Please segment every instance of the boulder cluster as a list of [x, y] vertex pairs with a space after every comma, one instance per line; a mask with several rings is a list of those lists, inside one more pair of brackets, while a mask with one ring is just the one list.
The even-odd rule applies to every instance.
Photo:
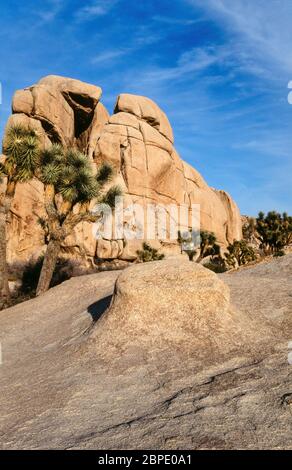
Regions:
[[[241, 237], [241, 222], [239, 210], [227, 192], [210, 188], [198, 172], [182, 160], [175, 149], [173, 132], [166, 114], [149, 98], [128, 94], [118, 95], [113, 115], [109, 114], [100, 100], [102, 92], [99, 87], [71, 79], [58, 76], [47, 76], [34, 85], [16, 92], [12, 104], [12, 114], [8, 120], [6, 129], [13, 124], [28, 125], [37, 130], [43, 146], [47, 147], [54, 143], [59, 143], [66, 147], [73, 146], [86, 153], [96, 167], [103, 161], [108, 161], [114, 166], [116, 175], [115, 182], [123, 189], [125, 206], [139, 203], [144, 208], [147, 204], [180, 205], [200, 204], [201, 229], [214, 232], [220, 245], [224, 246]], [[42, 184], [35, 180], [25, 184], [18, 185], [12, 209], [11, 223], [9, 228], [8, 261], [25, 260], [44, 252], [44, 239], [42, 230], [37, 221], [44, 213]], [[121, 239], [112, 237], [96, 240], [90, 223], [81, 223], [67, 239], [65, 244], [76, 256], [89, 260], [95, 258], [129, 260], [135, 259], [137, 249], [141, 248], [142, 240], [130, 240], [126, 243]], [[156, 239], [152, 244], [168, 253], [177, 253], [179, 248], [175, 240], [162, 241]], [[126, 222], [134, 231], [137, 225], [136, 214], [132, 213]]]

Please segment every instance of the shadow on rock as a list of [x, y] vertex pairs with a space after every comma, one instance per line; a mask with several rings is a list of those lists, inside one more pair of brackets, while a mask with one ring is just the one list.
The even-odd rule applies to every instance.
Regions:
[[94, 322], [97, 322], [110, 305], [112, 299], [112, 295], [108, 295], [110, 296], [105, 297], [90, 305], [87, 310], [88, 312], [91, 316]]

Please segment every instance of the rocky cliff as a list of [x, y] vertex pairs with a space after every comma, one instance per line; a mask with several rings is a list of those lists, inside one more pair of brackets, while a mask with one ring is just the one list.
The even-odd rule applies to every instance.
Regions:
[[[112, 117], [101, 103], [101, 88], [72, 79], [55, 76], [49, 76], [42, 79], [34, 86], [15, 92], [12, 105], [12, 114], [8, 120], [7, 127], [19, 122], [37, 129], [44, 147], [49, 146], [53, 141], [68, 146], [74, 146], [87, 153], [94, 166], [105, 160], [111, 162], [116, 171], [116, 182], [123, 188], [126, 206], [137, 202], [144, 207], [147, 203], [166, 204], [200, 204], [201, 228], [215, 233], [220, 244], [224, 246], [235, 239], [241, 239], [241, 221], [239, 211], [235, 203], [227, 193], [210, 188], [199, 173], [181, 159], [175, 149], [173, 131], [166, 115], [153, 101], [145, 97], [127, 94], [122, 94], [118, 97]], [[8, 255], [10, 261], [17, 259], [27, 259], [44, 251], [44, 240], [41, 228], [37, 223], [38, 217], [43, 215], [43, 187], [37, 180], [18, 186], [12, 210], [12, 216], [9, 230]], [[93, 235], [91, 224], [83, 223], [78, 226], [73, 234], [66, 241], [66, 245], [77, 255], [89, 259], [95, 258], [132, 260], [141, 244], [141, 240], [130, 240], [125, 244], [122, 239], [104, 239], [97, 241]], [[167, 252], [177, 252], [179, 248], [174, 240], [161, 242], [157, 240], [152, 243]], [[130, 228], [134, 229], [138, 224], [135, 212], [126, 221]]]

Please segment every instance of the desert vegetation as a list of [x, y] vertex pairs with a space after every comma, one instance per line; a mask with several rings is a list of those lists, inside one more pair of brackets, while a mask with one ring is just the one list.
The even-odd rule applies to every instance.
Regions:
[[104, 193], [104, 187], [110, 180], [113, 174], [112, 167], [105, 162], [100, 168], [95, 176], [92, 167], [86, 155], [74, 149], [66, 149], [55, 143], [51, 148], [42, 152], [37, 176], [44, 185], [45, 189], [45, 206], [47, 217], [42, 223], [46, 231], [49, 240], [37, 288], [35, 295], [39, 295], [48, 290], [62, 244], [79, 222], [96, 222], [96, 217], [90, 209], [91, 201], [108, 204], [113, 209], [115, 202], [115, 197], [121, 194], [119, 187], [113, 186]]
[[[2, 307], [11, 304], [8, 300], [10, 296], [8, 278], [13, 279], [13, 267], [7, 264], [6, 230], [11, 216], [11, 206], [17, 185], [37, 178], [44, 186], [46, 216], [39, 219], [47, 248], [43, 257], [31, 260], [20, 268], [16, 281], [20, 298], [44, 293], [49, 288], [76, 274], [81, 274], [85, 271], [78, 269], [75, 261], [71, 261], [62, 255], [65, 240], [80, 222], [95, 222], [97, 217], [91, 210], [93, 200], [114, 207], [115, 198], [121, 194], [120, 188], [109, 184], [113, 175], [113, 168], [107, 163], [103, 163], [96, 172], [85, 154], [74, 148], [65, 148], [58, 144], [54, 144], [42, 151], [39, 137], [36, 131], [27, 127], [13, 125], [6, 133], [3, 146], [4, 155], [0, 163], [0, 173], [4, 183], [0, 201], [0, 286]], [[273, 211], [266, 214], [262, 212], [255, 218], [247, 217], [243, 226], [243, 239], [230, 243], [225, 251], [220, 247], [215, 234], [207, 231], [200, 231], [199, 247], [193, 242], [196, 235], [191, 230], [184, 234], [178, 233], [178, 241], [191, 261], [204, 264], [207, 268], [219, 273], [245, 265], [267, 256], [283, 256], [287, 247], [292, 244], [292, 217], [285, 213], [281, 214]], [[138, 263], [164, 259], [164, 254], [144, 241], [141, 251], [136, 252]]]
[[142, 250], [137, 250], [137, 258], [139, 262], [147, 262], [160, 260], [164, 259], [165, 256], [156, 249], [152, 247], [151, 246], [151, 245], [145, 242], [144, 242], [142, 246]]
[[259, 213], [257, 218], [248, 218], [243, 228], [244, 238], [248, 241], [257, 244], [259, 249], [263, 255], [267, 256], [269, 255], [273, 255], [277, 256], [283, 252], [284, 248], [292, 244], [292, 217], [285, 213], [281, 214], [275, 211], [271, 211], [266, 214], [262, 212]]
[[[14, 125], [7, 130], [3, 146], [4, 157], [0, 164], [0, 173], [5, 182], [5, 190], [1, 193], [0, 206], [0, 289], [2, 308], [9, 303], [10, 294], [8, 280], [7, 250], [6, 243], [6, 230], [10, 215], [10, 211], [17, 184], [36, 178], [44, 184], [46, 218], [38, 220], [44, 231], [47, 249], [43, 260], [34, 261], [34, 272], [37, 273], [37, 268], [40, 268], [38, 283], [35, 291], [37, 296], [42, 294], [50, 287], [59, 257], [62, 245], [67, 236], [71, 234], [76, 225], [83, 221], [95, 222], [97, 217], [91, 210], [90, 203], [94, 201], [114, 207], [115, 197], [122, 193], [117, 186], [112, 186], [105, 190], [113, 175], [112, 167], [106, 163], [102, 164], [95, 175], [91, 165], [86, 155], [73, 148], [65, 149], [60, 144], [54, 144], [49, 148], [42, 151], [38, 134], [32, 129], [27, 127]], [[32, 268], [31, 261], [26, 268]], [[31, 291], [34, 290], [32, 281]]]
[[[280, 257], [285, 255], [285, 249], [289, 248], [292, 242], [292, 217], [285, 213], [281, 214], [271, 210], [266, 216], [263, 212], [259, 213], [257, 218], [248, 217], [243, 226], [243, 240], [235, 240], [227, 246], [227, 251], [223, 252], [217, 242], [217, 238], [213, 232], [201, 231], [199, 248], [195, 248], [193, 241], [197, 235], [190, 230], [189, 232], [182, 234], [178, 231], [178, 241], [182, 247], [182, 251], [188, 255], [190, 261], [203, 262], [204, 266], [213, 271], [219, 273], [240, 267], [256, 261], [261, 260], [268, 256]], [[203, 261], [208, 258], [206, 262]]]
[[34, 176], [35, 171], [39, 162], [40, 152], [40, 147], [39, 140], [35, 131], [21, 126], [14, 126], [8, 129], [3, 145], [4, 156], [0, 164], [0, 175], [1, 179], [5, 179], [5, 188], [0, 197], [0, 293], [1, 301], [4, 305], [9, 295], [8, 273], [7, 264], [6, 229], [9, 222], [11, 205], [15, 194], [17, 184], [31, 180]]

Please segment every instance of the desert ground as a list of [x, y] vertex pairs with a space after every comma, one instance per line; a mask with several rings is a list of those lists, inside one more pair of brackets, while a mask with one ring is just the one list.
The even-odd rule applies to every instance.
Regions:
[[[219, 275], [188, 261], [168, 260], [136, 265], [122, 271], [107, 272], [74, 278], [50, 290], [42, 296], [0, 312], [0, 324], [2, 352], [0, 410], [0, 449], [254, 449], [292, 449], [291, 423], [292, 419], [292, 367], [288, 360], [288, 344], [292, 339], [292, 254], [278, 259]], [[141, 327], [138, 316], [148, 319]], [[184, 321], [186, 313], [190, 321]]]

